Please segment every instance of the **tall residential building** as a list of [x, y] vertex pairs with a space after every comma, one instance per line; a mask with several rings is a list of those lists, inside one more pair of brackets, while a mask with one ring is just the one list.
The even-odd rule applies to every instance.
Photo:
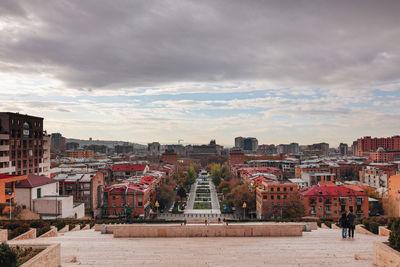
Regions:
[[61, 135], [63, 134], [59, 133], [52, 133], [51, 135], [50, 148], [50, 152], [53, 153], [60, 154], [64, 154], [66, 149], [66, 138]]
[[400, 159], [400, 136], [396, 136], [385, 138], [371, 138], [370, 136], [366, 136], [357, 140], [357, 156], [362, 156], [369, 157], [372, 161], [377, 162], [386, 162], [395, 160]]
[[236, 137], [235, 140], [235, 147], [241, 148], [241, 149], [245, 151], [249, 151], [253, 152], [257, 151], [258, 147], [258, 141], [256, 138], [252, 137]]
[[348, 145], [343, 143], [340, 143], [339, 147], [338, 148], [340, 154], [343, 155], [343, 156], [348, 154]]
[[50, 137], [43, 132], [43, 118], [20, 114], [18, 113], [0, 112], [0, 173], [18, 175], [34, 174], [41, 175], [49, 175], [50, 167]]
[[148, 144], [148, 153], [151, 155], [160, 155], [160, 143], [158, 142], [153, 142]]
[[244, 138], [242, 137], [236, 137], [235, 140], [235, 147], [242, 148], [243, 148], [244, 140], [243, 142]]
[[297, 143], [291, 143], [289, 144], [281, 144], [277, 146], [277, 153], [280, 154], [298, 154], [299, 152], [299, 144]]

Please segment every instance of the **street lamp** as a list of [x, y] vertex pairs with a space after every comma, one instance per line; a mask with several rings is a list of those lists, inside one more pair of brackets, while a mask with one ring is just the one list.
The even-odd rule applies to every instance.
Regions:
[[245, 219], [245, 211], [247, 206], [246, 202], [244, 202], [242, 208], [243, 206], [243, 219]]
[[12, 201], [11, 200], [12, 192], [10, 192], [8, 193], [10, 197], [9, 198], [10, 206], [9, 211], [10, 209], [10, 221], [12, 217]]
[[155, 205], [157, 213], [157, 217], [158, 217], [158, 213], [159, 203], [157, 200], [155, 203]]

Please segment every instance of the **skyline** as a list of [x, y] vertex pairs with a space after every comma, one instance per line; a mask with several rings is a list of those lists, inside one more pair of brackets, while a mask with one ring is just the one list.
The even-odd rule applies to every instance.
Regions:
[[3, 1], [0, 5], [0, 71], [0, 111], [18, 112], [43, 117], [45, 129], [49, 132], [59, 132], [68, 138], [118, 140], [145, 144], [149, 142], [176, 143], [178, 139], [184, 139], [184, 143], [206, 143], [215, 138], [220, 145], [229, 146], [237, 136], [256, 137], [260, 144], [275, 144], [295, 142], [302, 144], [325, 142], [335, 146], [342, 142], [348, 144], [363, 136], [382, 137], [398, 135], [400, 116], [400, 79], [398, 73], [400, 65], [400, 19], [398, 15], [399, 1], [357, 1], [350, 3], [346, 1], [324, 2], [303, 1], [295, 5], [290, 1], [248, 2], [203, 1], [145, 1], [103, 1], [59, 1], [55, 2], [19, 1]]

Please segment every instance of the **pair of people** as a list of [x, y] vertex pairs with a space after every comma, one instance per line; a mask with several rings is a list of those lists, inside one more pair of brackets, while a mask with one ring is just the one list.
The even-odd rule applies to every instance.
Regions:
[[354, 238], [355, 223], [355, 219], [356, 217], [351, 210], [349, 213], [343, 212], [341, 217], [339, 221], [340, 226], [342, 229], [342, 237], [344, 240], [347, 236], [349, 238]]

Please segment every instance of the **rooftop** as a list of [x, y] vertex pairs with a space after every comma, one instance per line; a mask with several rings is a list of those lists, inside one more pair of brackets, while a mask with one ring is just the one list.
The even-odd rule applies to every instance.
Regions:
[[30, 174], [27, 179], [21, 181], [16, 184], [16, 188], [32, 188], [42, 186], [48, 184], [56, 183], [58, 181], [56, 181], [45, 176], [40, 176], [32, 174]]

